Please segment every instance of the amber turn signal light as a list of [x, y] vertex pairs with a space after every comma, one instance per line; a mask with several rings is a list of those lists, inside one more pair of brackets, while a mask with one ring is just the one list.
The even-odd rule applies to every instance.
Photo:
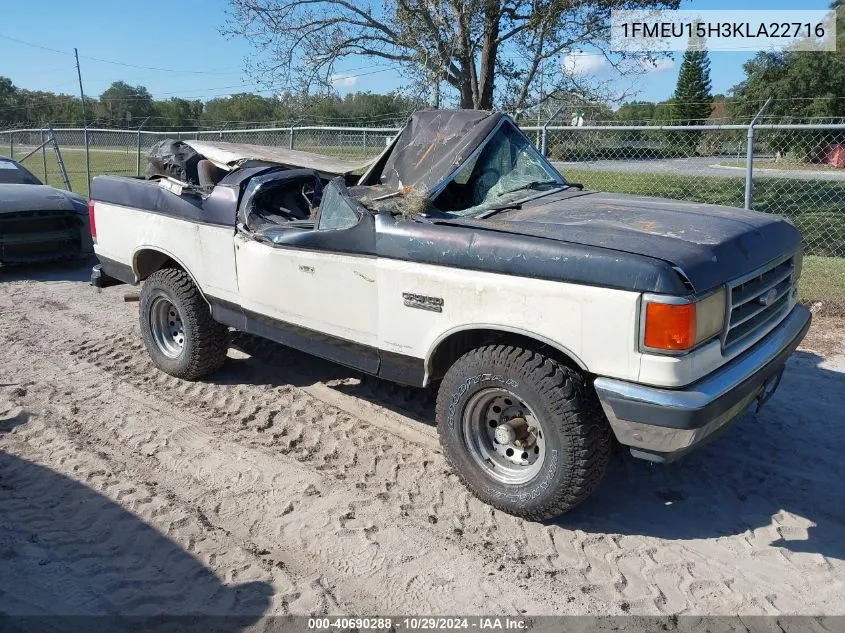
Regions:
[[692, 303], [678, 304], [656, 303], [649, 302], [646, 306], [646, 313], [644, 339], [643, 343], [648, 348], [666, 350], [686, 350], [691, 348], [695, 345], [696, 333], [696, 304]]

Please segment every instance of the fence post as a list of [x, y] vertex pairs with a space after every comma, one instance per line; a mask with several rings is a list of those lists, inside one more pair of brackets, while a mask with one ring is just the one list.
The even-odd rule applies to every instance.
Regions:
[[294, 128], [291, 126], [289, 129], [289, 149], [292, 150], [294, 149]]
[[42, 159], [42, 163], [44, 179], [44, 185], [48, 184], [48, 178], [46, 156], [46, 147], [45, 149], [46, 141], [45, 143], [43, 128], [40, 132], [41, 149]]
[[367, 132], [365, 129], [363, 132], [363, 152], [365, 156], [367, 152], [368, 142], [368, 140]]
[[143, 127], [146, 123], [151, 117], [147, 117], [142, 121], [137, 130], [136, 145], [136, 177], [140, 177], [141, 155], [141, 132]]
[[745, 180], [744, 203], [744, 208], [750, 210], [751, 206], [753, 189], [753, 160], [755, 133], [753, 120], [748, 129], [747, 136], [746, 174]]
[[551, 117], [544, 123], [542, 127], [541, 138], [541, 153], [544, 157], [548, 155], [547, 149], [547, 129], [550, 124], [560, 113], [563, 109], [564, 105], [560, 105]]
[[753, 196], [753, 162], [755, 134], [755, 126], [759, 118], [771, 101], [770, 96], [752, 120], [749, 125], [747, 136], [746, 176], [744, 198], [744, 208], [750, 210]]
[[90, 150], [87, 123], [84, 129], [85, 156], [86, 156], [86, 183], [87, 181], [86, 190], [86, 196], [90, 198], [91, 173], [90, 172]]
[[9, 133], [9, 146], [10, 150], [9, 153], [9, 157], [14, 160], [14, 132], [10, 130]]

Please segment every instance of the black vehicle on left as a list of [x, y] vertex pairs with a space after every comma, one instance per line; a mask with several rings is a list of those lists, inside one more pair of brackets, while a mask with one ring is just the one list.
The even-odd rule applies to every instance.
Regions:
[[45, 185], [36, 176], [15, 160], [0, 155], [0, 265], [21, 264], [70, 259], [81, 259], [93, 254], [93, 245], [90, 231], [87, 200], [80, 195]]

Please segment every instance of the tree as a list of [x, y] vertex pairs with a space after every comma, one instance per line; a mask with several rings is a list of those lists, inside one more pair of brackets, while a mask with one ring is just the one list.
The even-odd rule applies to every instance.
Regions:
[[14, 121], [17, 115], [17, 89], [9, 78], [0, 76], [0, 124], [10, 121]]
[[711, 111], [708, 124], [723, 124], [729, 122], [729, 104], [725, 95], [721, 93], [713, 96], [711, 107]]
[[[712, 103], [709, 56], [698, 39], [693, 38], [688, 49], [684, 54], [675, 90], [672, 99], [672, 113], [674, 122], [685, 125], [698, 126], [705, 124], [710, 116]], [[676, 145], [677, 150], [686, 153], [694, 153], [701, 139], [701, 132], [689, 132], [670, 133], [670, 143]]]
[[17, 89], [9, 78], [0, 76], [0, 107], [10, 107], [13, 105], [13, 101], [17, 91]]
[[[626, 125], [654, 125], [671, 123], [673, 115], [672, 111], [673, 107], [672, 99], [658, 103], [635, 101], [626, 103], [621, 106], [616, 113], [616, 120], [620, 123]], [[630, 145], [629, 153], [633, 156], [644, 156], [656, 146], [665, 144], [666, 138], [666, 133], [638, 130], [620, 131], [614, 135], [619, 141]]]
[[207, 102], [205, 106], [202, 119], [205, 124], [217, 125], [238, 122], [251, 123], [272, 121], [276, 112], [277, 100], [259, 95], [248, 93], [239, 93], [226, 97], [216, 98]]
[[381, 126], [390, 126], [404, 121], [412, 112], [426, 106], [424, 102], [395, 93], [383, 94], [376, 94], [369, 92], [346, 93], [343, 100], [343, 105], [341, 110], [343, 118], [350, 120], [367, 120]]
[[845, 63], [845, 2], [833, 2], [832, 8], [837, 10], [837, 46], [835, 52], [802, 51], [762, 52], [743, 65], [747, 79], [732, 88], [734, 103], [730, 111], [736, 116], [747, 119], [754, 116], [768, 97], [776, 97], [766, 110], [766, 114], [780, 117], [786, 122], [800, 122], [812, 118], [845, 118]]
[[[82, 113], [81, 100], [74, 96], [43, 91], [22, 90], [18, 91], [18, 115], [17, 120], [28, 125], [42, 125], [48, 122], [64, 125], [81, 125], [83, 121]], [[86, 98], [86, 104], [91, 113], [97, 103], [92, 99]]]
[[620, 122], [630, 125], [640, 125], [667, 124], [671, 122], [674, 115], [673, 111], [674, 107], [672, 99], [658, 103], [654, 103], [641, 101], [635, 101], [626, 103], [621, 106], [616, 113], [616, 119]]
[[152, 96], [144, 86], [131, 86], [122, 80], [113, 83], [100, 97], [100, 103], [98, 109], [98, 118], [104, 119], [107, 124], [117, 127], [134, 127], [140, 125], [143, 120], [154, 115], [155, 111]]
[[[580, 91], [586, 95], [596, 89], [591, 77], [564, 71], [560, 56], [576, 50], [593, 49], [608, 56], [609, 15], [612, 8], [676, 8], [680, 0], [397, 0], [375, 6], [352, 0], [230, 0], [229, 19], [225, 28], [229, 35], [246, 38], [264, 54], [253, 69], [261, 80], [295, 91], [308, 91], [313, 85], [332, 86], [336, 63], [351, 56], [400, 67], [406, 75], [430, 86], [443, 84], [453, 90], [461, 107], [491, 109], [496, 104], [517, 111], [540, 103], [560, 92]], [[618, 66], [618, 56], [611, 62]]]
[[[748, 122], [760, 109], [769, 97], [773, 98], [764, 115], [777, 117], [779, 122], [788, 123], [818, 122], [825, 119], [839, 122], [845, 118], [845, 47], [845, 4], [840, 0], [830, 6], [837, 11], [837, 45], [836, 52], [809, 51], [761, 52], [744, 64], [745, 80], [732, 88], [733, 101], [729, 111], [733, 117]], [[798, 161], [823, 159], [830, 145], [845, 142], [843, 133], [823, 132], [799, 134], [792, 131], [767, 131], [758, 135], [758, 143], [765, 146], [765, 151], [789, 153]]]
[[[0, 126], [39, 126], [49, 122], [66, 125], [78, 125], [82, 123], [81, 102], [79, 98], [64, 94], [59, 94], [43, 91], [35, 91], [17, 88], [7, 77], [0, 77]], [[94, 104], [91, 100], [89, 107]]]
[[708, 53], [703, 50], [688, 50], [684, 54], [675, 91], [673, 97], [673, 116], [675, 120], [683, 124], [701, 125], [708, 119], [711, 113], [712, 96], [710, 92], [711, 88], [711, 82], [709, 74], [710, 64]]
[[203, 103], [198, 100], [189, 101], [181, 98], [174, 97], [167, 100], [154, 102], [154, 107], [156, 112], [153, 123], [150, 127], [155, 127], [167, 129], [196, 129], [203, 111]]

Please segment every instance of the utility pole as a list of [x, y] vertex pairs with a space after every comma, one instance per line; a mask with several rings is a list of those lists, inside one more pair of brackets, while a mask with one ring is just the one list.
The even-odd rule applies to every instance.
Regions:
[[86, 165], [87, 193], [90, 198], [90, 187], [91, 183], [90, 168], [89, 146], [88, 139], [87, 120], [84, 94], [78, 55], [78, 50], [74, 48], [75, 57], [82, 105], [83, 125]]

